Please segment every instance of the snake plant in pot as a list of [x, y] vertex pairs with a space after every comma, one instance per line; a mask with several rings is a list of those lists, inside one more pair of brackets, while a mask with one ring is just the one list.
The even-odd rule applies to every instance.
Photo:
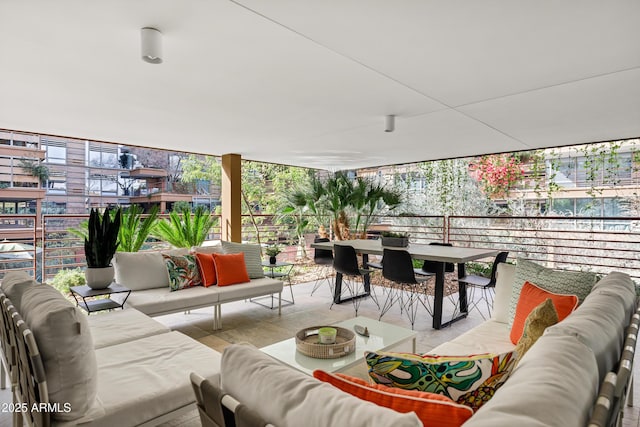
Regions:
[[91, 209], [88, 224], [87, 236], [84, 243], [87, 268], [85, 272], [87, 285], [93, 289], [103, 289], [109, 286], [113, 280], [114, 276], [114, 270], [111, 264], [112, 259], [119, 245], [118, 237], [121, 220], [121, 210], [119, 207], [113, 216], [109, 208], [107, 208], [102, 216], [97, 209]]

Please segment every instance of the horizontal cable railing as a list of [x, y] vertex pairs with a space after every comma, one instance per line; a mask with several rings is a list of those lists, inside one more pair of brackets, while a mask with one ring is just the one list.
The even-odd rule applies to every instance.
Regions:
[[[520, 257], [541, 263], [551, 268], [592, 271], [603, 274], [613, 270], [625, 272], [635, 279], [640, 279], [640, 218], [517, 217], [457, 216], [387, 216], [373, 217], [366, 238], [376, 238], [384, 231], [409, 233], [411, 243], [450, 242], [458, 246], [488, 248], [510, 251], [510, 261]], [[0, 237], [23, 245], [23, 250], [0, 252], [0, 279], [9, 270], [23, 270], [40, 280], [50, 280], [60, 269], [86, 267], [82, 239], [69, 232], [70, 227], [79, 228], [88, 215], [44, 215], [40, 226], [36, 225], [36, 215], [0, 215]], [[247, 215], [243, 217], [242, 241], [265, 244], [278, 243], [283, 251], [282, 258], [291, 261], [314, 255], [309, 248], [317, 231], [316, 221], [308, 218], [310, 224], [303, 230], [304, 245], [299, 246], [295, 223], [271, 215]], [[166, 249], [171, 246], [150, 237], [142, 250]], [[220, 219], [216, 214], [217, 222], [209, 236], [209, 240], [221, 239]], [[326, 217], [325, 226], [328, 230], [331, 220]]]
[[0, 217], [0, 280], [6, 271], [24, 271], [33, 277], [38, 277], [38, 265], [37, 261], [42, 250], [37, 245], [38, 239], [36, 225], [36, 215], [12, 215], [2, 214]]
[[635, 279], [640, 279], [640, 218], [634, 217], [625, 218], [619, 217], [582, 218], [578, 217], [508, 217], [452, 216], [448, 218], [449, 241], [455, 245], [474, 247], [487, 247], [510, 251], [509, 258], [514, 260], [518, 257], [529, 259], [555, 269], [590, 271], [602, 274], [615, 270], [627, 273]]

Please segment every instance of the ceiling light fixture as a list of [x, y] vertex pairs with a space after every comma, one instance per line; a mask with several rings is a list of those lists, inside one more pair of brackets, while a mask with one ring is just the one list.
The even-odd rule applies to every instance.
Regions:
[[157, 28], [145, 27], [141, 29], [141, 57], [146, 62], [154, 64], [159, 64], [163, 62], [162, 55], [162, 34]]
[[385, 132], [393, 132], [395, 129], [395, 115], [389, 115], [385, 116]]

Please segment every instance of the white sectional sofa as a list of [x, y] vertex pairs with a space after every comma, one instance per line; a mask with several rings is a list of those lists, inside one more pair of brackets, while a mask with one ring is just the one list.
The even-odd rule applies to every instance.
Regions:
[[[519, 362], [507, 380], [491, 399], [464, 423], [464, 427], [585, 427], [594, 407], [602, 381], [606, 374], [617, 369], [621, 357], [626, 330], [636, 309], [636, 292], [632, 281], [626, 274], [613, 272], [599, 281], [575, 311], [555, 326], [549, 327]], [[266, 357], [256, 348], [245, 345], [234, 345], [225, 349], [222, 362], [221, 381], [222, 392], [251, 408], [265, 420], [279, 427], [296, 426], [304, 419], [307, 427], [323, 427], [347, 420], [341, 425], [358, 426], [393, 425], [380, 421], [384, 415], [378, 411], [374, 417], [352, 414], [367, 414], [373, 404], [349, 397], [337, 398], [336, 394], [344, 393]], [[430, 350], [428, 354], [451, 355], [467, 355], [487, 352], [500, 353], [513, 350], [514, 346], [509, 337], [509, 306], [515, 269], [514, 265], [500, 264], [498, 272], [498, 280], [492, 318], [453, 340]], [[410, 419], [395, 413], [397, 425], [423, 425], [416, 417]], [[273, 394], [274, 385], [270, 378], [277, 378], [278, 401], [263, 398]], [[394, 412], [386, 408], [377, 408], [382, 411]], [[304, 417], [318, 412], [322, 415]]]
[[[8, 273], [2, 281], [0, 295], [2, 310], [2, 347], [18, 408], [25, 409], [15, 412], [16, 417], [23, 415], [28, 423], [37, 426], [88, 426], [121, 427], [159, 424], [195, 408], [195, 400], [189, 380], [190, 373], [194, 372], [217, 383], [220, 369], [220, 353], [178, 332], [173, 332], [151, 318], [132, 308], [89, 316], [83, 313], [51, 286], [37, 283], [24, 273]], [[14, 418], [14, 425], [18, 425], [18, 418]]]
[[[133, 290], [126, 301], [126, 307], [132, 307], [150, 316], [155, 316], [208, 307], [214, 307], [213, 330], [222, 329], [221, 304], [268, 295], [277, 294], [278, 306], [278, 314], [281, 314], [281, 295], [283, 288], [283, 281], [265, 277], [260, 263], [259, 252], [256, 252], [257, 246], [224, 242], [219, 246], [210, 246], [194, 248], [192, 252], [211, 253], [230, 253], [246, 249], [245, 258], [250, 281], [236, 286], [196, 286], [171, 292], [166, 266], [161, 252], [116, 253], [113, 260], [116, 282]], [[175, 255], [184, 255], [190, 252], [186, 249], [169, 251]], [[123, 298], [122, 294], [113, 297]]]

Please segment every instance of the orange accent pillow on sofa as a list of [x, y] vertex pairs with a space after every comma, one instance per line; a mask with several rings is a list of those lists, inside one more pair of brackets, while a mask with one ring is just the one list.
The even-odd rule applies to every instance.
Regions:
[[215, 266], [217, 277], [217, 286], [226, 286], [241, 283], [245, 283], [250, 281], [246, 268], [244, 257], [244, 253], [240, 252], [241, 253], [227, 254], [212, 254]]
[[510, 338], [513, 344], [517, 344], [523, 333], [526, 320], [531, 311], [547, 299], [551, 299], [558, 314], [558, 321], [561, 321], [577, 308], [578, 304], [578, 297], [575, 295], [556, 294], [543, 289], [527, 281], [522, 288], [517, 305], [514, 319], [510, 334]]
[[312, 375], [320, 381], [329, 383], [343, 391], [359, 398], [402, 413], [415, 412], [425, 427], [458, 427], [473, 415], [473, 410], [467, 406], [457, 403], [445, 396], [437, 394], [415, 390], [407, 390], [376, 384], [370, 384], [361, 379], [342, 374], [333, 374], [319, 370], [315, 370]]
[[217, 277], [214, 260], [212, 254], [208, 253], [200, 253], [196, 252], [195, 254], [199, 271], [202, 280], [203, 286], [208, 287], [217, 284]]

